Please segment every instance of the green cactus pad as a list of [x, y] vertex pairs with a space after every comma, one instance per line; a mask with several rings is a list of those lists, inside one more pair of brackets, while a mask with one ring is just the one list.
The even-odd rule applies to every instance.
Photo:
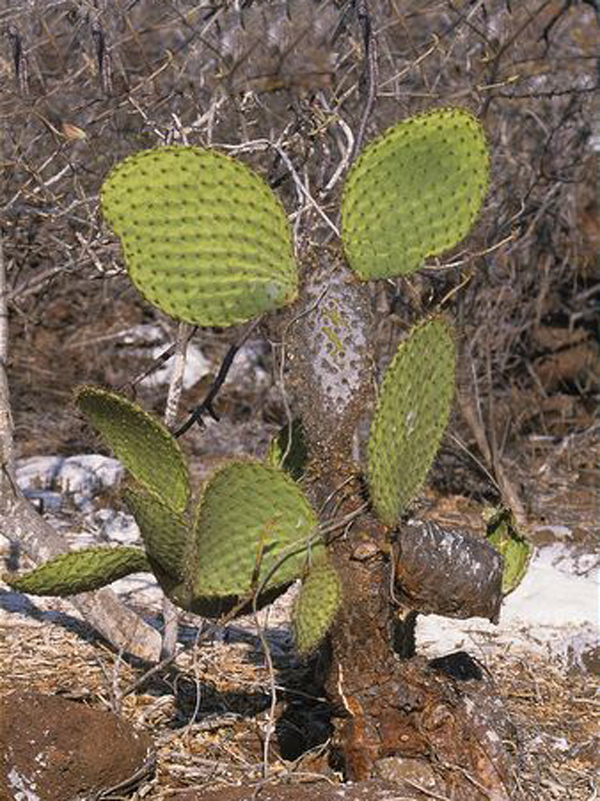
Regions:
[[323, 639], [333, 622], [341, 604], [342, 594], [340, 578], [332, 565], [325, 558], [319, 558], [310, 568], [303, 582], [293, 608], [292, 617], [292, 624], [295, 644], [298, 651], [301, 655], [306, 655], [315, 649]]
[[[196, 528], [196, 556], [187, 563], [193, 565], [191, 579], [194, 597], [244, 596], [252, 592], [265, 581], [264, 590], [286, 584], [301, 576], [307, 557], [307, 545], [317, 526], [316, 516], [299, 487], [281, 469], [250, 461], [234, 461], [218, 470], [207, 482], [199, 507]], [[312, 555], [324, 550], [320, 541], [310, 546]]]
[[532, 552], [532, 547], [525, 537], [519, 532], [511, 510], [504, 507], [490, 509], [485, 515], [487, 526], [486, 536], [489, 543], [503, 556], [502, 592], [504, 596], [517, 588], [526, 574]]
[[124, 499], [139, 527], [146, 551], [151, 561], [157, 563], [164, 572], [174, 580], [182, 580], [186, 546], [192, 535], [191, 528], [182, 516], [176, 513], [155, 494], [147, 492], [137, 487], [127, 486], [122, 493]]
[[194, 147], [170, 146], [140, 152], [124, 160], [111, 173], [102, 185], [101, 202], [104, 215], [121, 240], [130, 278], [146, 299], [173, 317], [201, 326], [227, 326], [242, 322], [291, 302], [297, 294], [297, 270], [294, 259], [291, 233], [283, 208], [267, 184], [245, 165], [221, 153]]
[[266, 459], [267, 464], [284, 469], [297, 482], [304, 474], [308, 460], [308, 451], [301, 420], [297, 419], [292, 422], [291, 428], [289, 424], [285, 425], [270, 444]]
[[384, 377], [371, 427], [368, 446], [369, 461], [368, 474], [370, 495], [376, 513], [386, 525], [393, 526], [422, 485], [436, 453], [449, 417], [454, 387], [454, 370], [455, 354], [453, 337], [449, 326], [442, 317], [434, 317], [414, 328], [400, 346]]
[[79, 408], [101, 435], [103, 439], [136, 480], [148, 490], [157, 494], [163, 502], [177, 512], [182, 512], [186, 506], [190, 495], [188, 469], [179, 444], [164, 425], [133, 402], [118, 394], [96, 387], [84, 385], [77, 390], [75, 399]]
[[140, 549], [122, 546], [116, 547], [99, 547], [93, 546], [79, 550], [61, 554], [29, 572], [21, 575], [4, 574], [3, 579], [15, 590], [29, 594], [47, 596], [67, 596], [98, 589], [132, 573], [149, 571], [150, 567], [144, 553]]
[[454, 246], [467, 234], [479, 212], [487, 188], [489, 160], [486, 138], [480, 123], [465, 110], [455, 108], [436, 110], [410, 118], [398, 124], [368, 146], [354, 164], [346, 180], [341, 205], [342, 242], [350, 267], [364, 280], [391, 277], [410, 273], [419, 268], [427, 257], [437, 255]]

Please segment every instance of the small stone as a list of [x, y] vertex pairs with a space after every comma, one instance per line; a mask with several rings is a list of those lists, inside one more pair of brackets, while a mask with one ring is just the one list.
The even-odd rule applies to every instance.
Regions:
[[403, 791], [414, 791], [420, 787], [425, 793], [433, 793], [444, 796], [445, 792], [445, 784], [437, 778], [430, 764], [422, 760], [410, 758], [396, 757], [389, 757], [376, 761], [374, 772], [376, 776], [388, 782], [392, 782], [400, 786]]

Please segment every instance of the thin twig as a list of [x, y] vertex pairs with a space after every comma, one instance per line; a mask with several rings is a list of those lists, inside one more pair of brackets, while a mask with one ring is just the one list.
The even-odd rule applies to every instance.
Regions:
[[[169, 386], [164, 417], [165, 424], [168, 428], [172, 426], [177, 416], [177, 412], [182, 392], [185, 369], [187, 346], [195, 327], [185, 323], [179, 323], [176, 337], [173, 370]], [[179, 611], [167, 595], [163, 595], [162, 605], [163, 621], [164, 626], [161, 656], [169, 656], [176, 652], [179, 629]]]
[[[128, 381], [121, 385], [118, 389], [124, 389], [128, 388], [133, 389], [142, 381], [153, 373], [168, 361], [176, 352], [178, 345], [177, 340], [156, 357], [149, 367], [133, 379]], [[187, 343], [189, 342], [197, 330], [197, 327], [192, 327], [189, 331]]]
[[8, 325], [7, 280], [3, 252], [3, 237], [0, 231], [0, 460], [3, 471], [14, 485], [14, 454], [13, 423], [9, 398], [9, 391], [6, 367], [8, 356]]
[[168, 428], [172, 426], [177, 416], [177, 411], [182, 392], [185, 369], [187, 347], [193, 333], [196, 329], [188, 324], [184, 323], [179, 323], [175, 342], [173, 370], [169, 385], [164, 417], [164, 423]]
[[377, 64], [376, 44], [372, 29], [368, 4], [368, 0], [355, 0], [357, 18], [362, 31], [364, 54], [364, 79], [366, 86], [366, 98], [357, 135], [355, 138], [352, 157], [355, 157], [362, 147], [368, 121], [372, 111], [376, 96]]
[[212, 405], [215, 399], [223, 385], [232, 366], [235, 357], [240, 349], [260, 323], [260, 318], [250, 324], [239, 340], [230, 346], [220, 366], [218, 373], [209, 390], [205, 398], [191, 413], [187, 421], [178, 428], [173, 434], [174, 437], [179, 438], [189, 430], [196, 421], [201, 425], [204, 413], [208, 413], [215, 421], [220, 420]]
[[267, 721], [265, 737], [263, 745], [263, 765], [262, 772], [265, 779], [269, 774], [269, 760], [270, 744], [272, 736], [275, 730], [275, 714], [277, 702], [277, 685], [273, 661], [269, 645], [264, 628], [259, 622], [257, 605], [258, 601], [258, 594], [255, 593], [253, 600], [253, 617], [258, 636], [260, 640], [266, 660], [269, 678], [270, 698], [270, 706]]

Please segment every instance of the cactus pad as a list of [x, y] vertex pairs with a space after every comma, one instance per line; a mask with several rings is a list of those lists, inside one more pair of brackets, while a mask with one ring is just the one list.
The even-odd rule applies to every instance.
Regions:
[[309, 539], [314, 535], [317, 524], [316, 516], [298, 486], [281, 469], [250, 461], [234, 461], [216, 471], [206, 484], [197, 515], [195, 555], [187, 561], [193, 571], [191, 578], [194, 597], [244, 596], [252, 592], [264, 581], [264, 591], [288, 583], [302, 575], [309, 547], [314, 555], [324, 550], [320, 541], [309, 546]]
[[221, 153], [194, 147], [170, 146], [140, 152], [122, 161], [106, 179], [101, 189], [101, 202], [104, 215], [121, 240], [130, 278], [146, 299], [173, 317], [201, 326], [226, 326], [242, 322], [291, 302], [297, 293], [297, 270], [294, 259], [291, 234], [283, 208], [267, 184], [245, 165]]
[[149, 571], [149, 565], [143, 552], [137, 548], [122, 546], [112, 548], [93, 546], [59, 555], [40, 566], [22, 575], [4, 574], [3, 578], [7, 584], [17, 591], [35, 595], [66, 596], [95, 590], [132, 573]]
[[292, 619], [294, 638], [297, 650], [302, 655], [308, 654], [318, 646], [331, 626], [341, 604], [341, 583], [335, 568], [324, 558], [319, 558], [310, 568], [303, 582], [293, 608]]
[[139, 527], [146, 551], [151, 561], [157, 563], [168, 576], [175, 580], [181, 580], [183, 576], [183, 565], [185, 557], [186, 544], [191, 537], [190, 527], [183, 518], [163, 502], [158, 495], [146, 492], [140, 488], [129, 486], [123, 490], [123, 497]]
[[501, 507], [484, 513], [487, 525], [486, 537], [488, 542], [503, 556], [502, 591], [504, 595], [509, 594], [517, 588], [526, 574], [532, 552], [532, 546], [528, 541], [519, 531], [513, 514], [509, 508]]
[[422, 485], [433, 460], [448, 421], [454, 388], [454, 343], [450, 328], [442, 317], [433, 317], [414, 328], [400, 346], [384, 377], [371, 427], [368, 446], [369, 457], [368, 474], [370, 495], [376, 513], [386, 525], [393, 526]]
[[408, 274], [419, 268], [427, 257], [436, 255], [456, 245], [468, 232], [480, 209], [488, 184], [488, 151], [485, 135], [479, 122], [465, 110], [455, 108], [436, 110], [410, 118], [398, 124], [368, 146], [354, 164], [347, 178], [342, 199], [342, 243], [351, 268], [364, 280]]
[[186, 463], [178, 443], [161, 422], [121, 395], [96, 387], [84, 385], [77, 390], [76, 401], [79, 408], [98, 431], [106, 443], [138, 482], [147, 489], [159, 495], [163, 502], [177, 512], [182, 512], [186, 505], [190, 494], [188, 471]]
[[282, 428], [276, 437], [271, 441], [266, 459], [267, 464], [284, 469], [296, 481], [300, 480], [304, 474], [308, 461], [308, 451], [301, 420], [298, 418], [293, 420], [291, 426], [287, 424]]

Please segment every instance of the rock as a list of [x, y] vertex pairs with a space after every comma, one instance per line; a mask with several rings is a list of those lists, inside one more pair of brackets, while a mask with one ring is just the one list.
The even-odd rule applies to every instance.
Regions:
[[418, 788], [422, 788], [423, 792], [433, 797], [443, 797], [446, 792], [445, 784], [437, 778], [430, 763], [420, 759], [397, 757], [388, 757], [378, 761], [375, 766], [375, 773], [379, 778], [400, 785], [399, 789], [408, 794], [414, 793]]
[[152, 769], [154, 760], [151, 739], [146, 735], [135, 731], [130, 723], [109, 712], [92, 708], [59, 697], [32, 692], [14, 691], [0, 700], [0, 801], [78, 801], [85, 798], [95, 798], [100, 791], [115, 787], [146, 775]]

